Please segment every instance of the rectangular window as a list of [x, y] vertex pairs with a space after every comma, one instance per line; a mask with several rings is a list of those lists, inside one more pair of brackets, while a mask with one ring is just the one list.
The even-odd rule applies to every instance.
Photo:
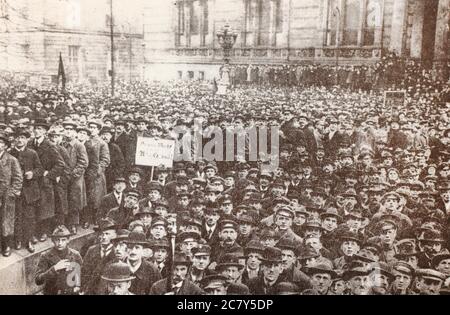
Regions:
[[346, 46], [353, 45], [357, 45], [358, 41], [358, 31], [360, 27], [360, 10], [361, 0], [345, 0], [345, 15], [343, 20], [344, 26], [343, 37], [343, 41], [342, 45]]
[[368, 0], [367, 4], [366, 16], [364, 28], [364, 45], [369, 46], [374, 45], [375, 41], [375, 30], [381, 28], [382, 22], [382, 0]]
[[181, 71], [177, 71], [178, 79], [181, 80], [182, 78], [183, 72]]
[[275, 17], [276, 33], [282, 33], [283, 31], [283, 14], [281, 6], [281, 1], [276, 1], [275, 6], [276, 13], [275, 11]]
[[183, 35], [185, 30], [185, 20], [184, 5], [185, 5], [183, 1], [179, 1], [178, 4], [178, 33], [179, 35]]
[[190, 80], [194, 79], [194, 72], [192, 71], [188, 71], [188, 77]]
[[199, 71], [199, 80], [203, 81], [205, 77], [205, 75], [204, 71]]
[[78, 63], [79, 58], [79, 54], [80, 46], [76, 46], [72, 45], [70, 46], [69, 47], [69, 63], [74, 64]]
[[191, 4], [190, 10], [191, 14], [190, 19], [190, 33], [193, 35], [198, 35], [200, 32], [200, 24], [201, 10], [200, 1], [193, 1]]

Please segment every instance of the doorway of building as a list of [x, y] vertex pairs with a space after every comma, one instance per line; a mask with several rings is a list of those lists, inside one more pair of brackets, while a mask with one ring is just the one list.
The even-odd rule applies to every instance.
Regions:
[[422, 45], [422, 58], [426, 65], [432, 66], [434, 57], [436, 30], [437, 16], [439, 0], [427, 0], [425, 5], [424, 14], [423, 38]]

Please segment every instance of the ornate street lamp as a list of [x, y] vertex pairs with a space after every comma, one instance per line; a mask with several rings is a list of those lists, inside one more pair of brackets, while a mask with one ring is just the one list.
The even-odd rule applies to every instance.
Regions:
[[228, 64], [230, 60], [230, 53], [235, 43], [238, 36], [237, 32], [231, 29], [231, 28], [227, 23], [222, 29], [217, 32], [217, 36], [219, 44], [220, 44], [224, 51], [224, 61], [227, 65]]
[[217, 32], [217, 36], [219, 44], [223, 49], [223, 56], [224, 64], [221, 68], [221, 77], [218, 83], [218, 89], [217, 94], [222, 95], [226, 94], [230, 86], [229, 68], [230, 56], [231, 51], [235, 43], [238, 36], [237, 32], [233, 31], [227, 23], [221, 30]]

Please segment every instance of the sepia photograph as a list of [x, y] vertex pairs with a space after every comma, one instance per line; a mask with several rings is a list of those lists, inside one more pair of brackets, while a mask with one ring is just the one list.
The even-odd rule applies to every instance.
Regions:
[[[0, 0], [0, 295], [110, 295], [181, 296], [173, 306], [178, 310], [273, 310], [278, 295], [450, 295], [450, 0]], [[219, 304], [208, 302], [206, 295], [230, 296]]]

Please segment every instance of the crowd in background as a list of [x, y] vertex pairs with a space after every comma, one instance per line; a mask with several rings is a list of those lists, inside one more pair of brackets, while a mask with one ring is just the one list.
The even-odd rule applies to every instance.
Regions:
[[[55, 247], [41, 256], [35, 276], [36, 283], [44, 285], [44, 294], [312, 294], [349, 295], [372, 294], [448, 294], [450, 285], [449, 229], [450, 225], [450, 146], [449, 87], [413, 62], [398, 63], [393, 56], [376, 65], [364, 67], [306, 66], [266, 66], [236, 67], [231, 77], [233, 86], [226, 96], [220, 96], [194, 82], [148, 83], [118, 83], [115, 96], [111, 98], [108, 86], [68, 86], [64, 92], [54, 88], [42, 89], [4, 81], [0, 102], [0, 195], [2, 254], [9, 257], [13, 249], [34, 252], [39, 241], [53, 240]], [[207, 127], [220, 127], [222, 131], [274, 126], [280, 141], [275, 151], [254, 161], [236, 153], [234, 161], [214, 161], [194, 159], [174, 163], [172, 168], [135, 166], [137, 136], [182, 141], [193, 137], [195, 130], [194, 118], [201, 121], [204, 145], [214, 138]], [[79, 251], [69, 248], [68, 241], [82, 229], [92, 228], [96, 230]], [[381, 89], [405, 88], [407, 92], [403, 102], [385, 103]], [[65, 281], [74, 263], [81, 264], [81, 284], [73, 286]], [[264, 167], [276, 157], [280, 166], [270, 172]]]

